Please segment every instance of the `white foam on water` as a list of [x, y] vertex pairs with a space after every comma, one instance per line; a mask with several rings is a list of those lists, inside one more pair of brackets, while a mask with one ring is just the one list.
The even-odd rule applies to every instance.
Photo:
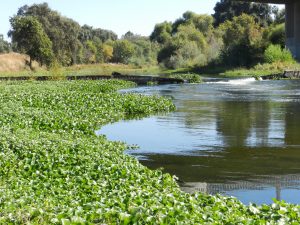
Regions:
[[224, 81], [208, 82], [206, 83], [211, 84], [219, 84], [234, 85], [246, 85], [250, 83], [254, 82], [257, 80], [254, 78], [245, 78], [243, 79], [235, 79]]

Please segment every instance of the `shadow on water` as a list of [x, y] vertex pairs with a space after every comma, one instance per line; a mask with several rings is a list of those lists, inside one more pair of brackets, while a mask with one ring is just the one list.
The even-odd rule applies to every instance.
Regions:
[[140, 87], [133, 91], [148, 94], [156, 94], [171, 97], [177, 107], [177, 111], [164, 116], [157, 116], [140, 120], [124, 121], [103, 127], [98, 133], [105, 134], [110, 140], [121, 140], [131, 144], [138, 144], [140, 149], [126, 152], [137, 157], [141, 163], [153, 169], [164, 167], [165, 171], [175, 175], [182, 181], [182, 189], [188, 192], [199, 191], [213, 194], [218, 193], [235, 196], [245, 203], [253, 202], [258, 203], [271, 203], [273, 198], [283, 199], [292, 203], [300, 203], [300, 81], [268, 81], [260, 82], [249, 79], [245, 80], [229, 80], [212, 82], [198, 85], [171, 85], [151, 87]]

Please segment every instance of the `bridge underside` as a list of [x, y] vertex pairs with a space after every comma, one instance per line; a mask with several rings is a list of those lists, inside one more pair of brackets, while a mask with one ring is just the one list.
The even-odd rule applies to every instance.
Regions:
[[236, 0], [239, 1], [246, 1], [253, 2], [266, 3], [281, 4], [285, 4], [286, 10], [286, 46], [292, 53], [295, 58], [299, 61], [300, 61], [300, 1], [298, 0]]

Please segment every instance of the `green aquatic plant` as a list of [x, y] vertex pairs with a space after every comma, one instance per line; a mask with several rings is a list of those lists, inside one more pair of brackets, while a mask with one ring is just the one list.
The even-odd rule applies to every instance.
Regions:
[[156, 224], [300, 224], [300, 206], [275, 201], [273, 205], [246, 206], [234, 198], [208, 195], [197, 193], [191, 195], [181, 191], [173, 177], [160, 170], [151, 170], [141, 165], [138, 160], [122, 153], [127, 147], [125, 143], [108, 141], [104, 136], [96, 136], [93, 131], [108, 123], [136, 116], [144, 116], [174, 110], [174, 106], [170, 100], [155, 96], [146, 96], [134, 94], [122, 94], [115, 92], [119, 89], [133, 87], [133, 83], [114, 80], [108, 81], [66, 81], [28, 82], [0, 82], [0, 224]]
[[173, 78], [182, 79], [189, 83], [201, 83], [203, 82], [201, 76], [199, 74], [191, 73], [179, 73], [177, 74], [173, 74], [168, 76], [171, 78]]

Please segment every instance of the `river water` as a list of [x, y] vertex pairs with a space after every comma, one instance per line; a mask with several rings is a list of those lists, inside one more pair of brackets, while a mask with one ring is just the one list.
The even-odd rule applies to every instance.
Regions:
[[203, 84], [168, 85], [148, 87], [140, 87], [126, 91], [141, 93], [148, 95], [154, 94], [171, 98], [177, 107], [176, 112], [139, 120], [123, 121], [105, 126], [96, 133], [105, 135], [111, 140], [120, 140], [130, 144], [136, 144], [141, 147], [136, 150], [128, 150], [127, 153], [138, 158], [142, 164], [152, 169], [162, 168], [167, 172], [178, 177], [183, 190], [189, 192], [199, 191], [211, 194], [219, 193], [223, 195], [234, 196], [246, 204], [250, 202], [260, 204], [264, 203], [271, 204], [274, 198], [292, 203], [300, 204], [300, 80], [268, 81], [257, 81], [250, 78], [235, 80], [216, 80], [212, 79]]

